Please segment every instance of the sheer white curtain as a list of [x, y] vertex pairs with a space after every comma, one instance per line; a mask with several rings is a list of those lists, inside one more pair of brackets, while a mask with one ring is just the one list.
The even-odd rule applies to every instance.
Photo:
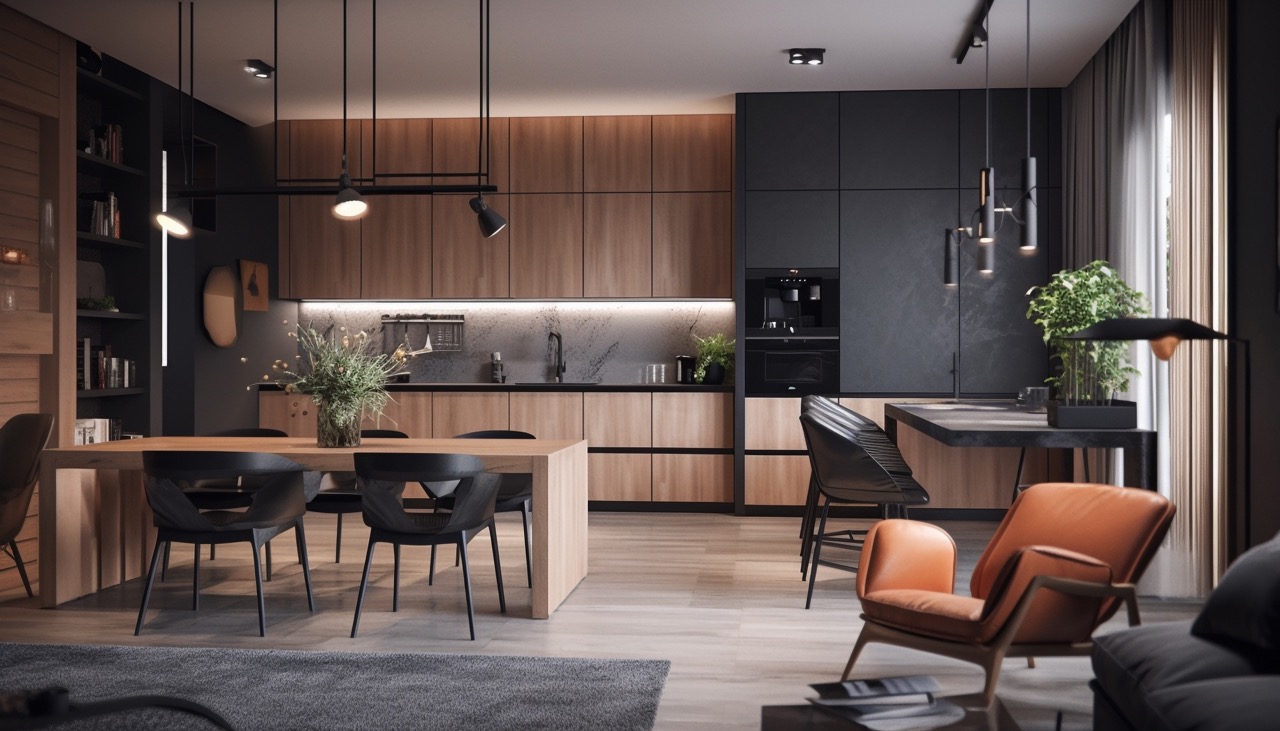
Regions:
[[[1064, 267], [1075, 268], [1096, 259], [1110, 260], [1125, 281], [1148, 296], [1152, 317], [1168, 315], [1169, 79], [1166, 3], [1162, 0], [1142, 0], [1066, 90], [1064, 97]], [[1157, 430], [1158, 490], [1170, 497], [1169, 376], [1167, 364], [1156, 360], [1145, 342], [1132, 345], [1131, 356], [1142, 375], [1131, 380], [1127, 397], [1138, 403], [1139, 426]], [[1162, 549], [1145, 576], [1143, 592], [1177, 596], [1196, 594], [1178, 575], [1177, 561]], [[1110, 469], [1113, 483], [1123, 474], [1122, 454], [1115, 454]]]

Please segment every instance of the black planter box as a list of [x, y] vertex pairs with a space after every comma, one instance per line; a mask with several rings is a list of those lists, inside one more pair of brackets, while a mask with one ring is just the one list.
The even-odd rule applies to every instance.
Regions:
[[1050, 426], [1061, 428], [1117, 429], [1131, 429], [1137, 427], [1136, 403], [1129, 401], [1113, 400], [1111, 405], [1064, 405], [1055, 400], [1047, 403], [1047, 419]]

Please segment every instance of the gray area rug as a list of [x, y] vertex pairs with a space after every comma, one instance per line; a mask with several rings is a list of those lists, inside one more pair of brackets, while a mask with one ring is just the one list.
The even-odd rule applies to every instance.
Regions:
[[[240, 730], [347, 729], [651, 729], [670, 666], [670, 661], [422, 654], [24, 644], [0, 643], [0, 690], [35, 689], [57, 685], [69, 688], [72, 702], [89, 702], [134, 695], [158, 694], [179, 696], [205, 704]], [[216, 728], [198, 717], [165, 710], [146, 710], [59, 726], [68, 729], [133, 729]]]

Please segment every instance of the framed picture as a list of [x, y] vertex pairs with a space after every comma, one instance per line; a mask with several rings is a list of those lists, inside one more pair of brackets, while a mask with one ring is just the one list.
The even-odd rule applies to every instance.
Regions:
[[239, 261], [243, 308], [244, 311], [268, 311], [269, 271], [267, 264], [243, 259]]

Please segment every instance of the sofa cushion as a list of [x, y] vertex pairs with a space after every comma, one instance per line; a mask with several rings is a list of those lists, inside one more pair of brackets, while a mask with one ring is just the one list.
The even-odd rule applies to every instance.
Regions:
[[1239, 557], [1226, 572], [1218, 586], [1212, 591], [1190, 630], [1198, 637], [1225, 642], [1232, 642], [1272, 653], [1280, 652], [1280, 535], [1269, 541], [1254, 547]]
[[1262, 669], [1254, 657], [1190, 634], [1191, 620], [1178, 622], [1160, 623], [1131, 628], [1096, 638], [1092, 652], [1092, 665], [1098, 684], [1118, 710], [1137, 728], [1162, 728], [1161, 710], [1153, 704], [1155, 695], [1167, 689], [1174, 690], [1198, 682], [1222, 678], [1235, 680], [1258, 673]]
[[1280, 722], [1280, 675], [1259, 675], [1248, 677], [1220, 678], [1195, 682], [1163, 689], [1151, 694], [1149, 702], [1154, 715], [1149, 722], [1137, 726], [1144, 729], [1175, 729], [1179, 730], [1208, 729], [1215, 731], [1259, 731], [1263, 729], [1276, 729]]

